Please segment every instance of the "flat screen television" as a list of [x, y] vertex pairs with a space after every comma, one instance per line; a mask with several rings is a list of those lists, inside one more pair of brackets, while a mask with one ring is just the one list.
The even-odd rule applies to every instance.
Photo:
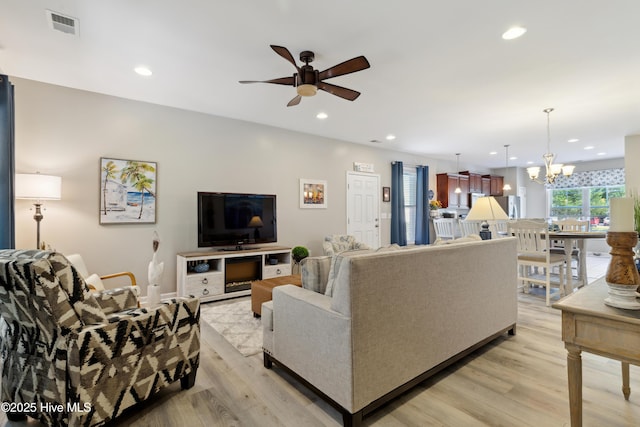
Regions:
[[276, 200], [276, 195], [228, 193], [210, 192], [198, 192], [197, 200], [198, 204], [198, 229], [197, 234], [199, 247], [232, 246], [240, 250], [244, 244], [254, 244], [271, 243], [277, 241]]

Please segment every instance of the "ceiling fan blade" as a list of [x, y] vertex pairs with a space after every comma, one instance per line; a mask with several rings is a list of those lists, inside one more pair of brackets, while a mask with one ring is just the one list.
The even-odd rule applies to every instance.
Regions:
[[295, 67], [298, 72], [300, 72], [300, 68], [298, 66], [295, 62], [294, 58], [290, 52], [286, 47], [278, 46], [274, 45], [270, 45], [271, 48], [279, 55], [291, 63]]
[[317, 85], [318, 89], [323, 90], [332, 94], [348, 100], [353, 101], [360, 95], [360, 92], [339, 86], [320, 81]]
[[319, 79], [323, 80], [363, 70], [369, 68], [370, 64], [364, 56], [359, 56], [334, 66], [330, 68], [319, 73]]
[[263, 81], [240, 81], [238, 82], [244, 84], [253, 83], [270, 83], [284, 85], [288, 85], [293, 86], [294, 84], [294, 77], [292, 76], [290, 77], [285, 77], [279, 78]]
[[287, 105], [287, 107], [294, 106], [298, 105], [299, 104], [301, 100], [301, 97], [302, 96], [298, 95], [292, 99]]

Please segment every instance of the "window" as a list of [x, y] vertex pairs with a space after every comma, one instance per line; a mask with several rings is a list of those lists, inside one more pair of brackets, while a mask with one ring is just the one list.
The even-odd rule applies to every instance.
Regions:
[[406, 227], [406, 236], [407, 244], [415, 244], [416, 213], [416, 193], [417, 173], [415, 168], [404, 168], [403, 173], [403, 180], [404, 200]]
[[550, 217], [560, 219], [570, 218], [581, 219], [589, 219], [591, 230], [604, 231], [608, 230], [609, 224], [609, 199], [616, 197], [624, 197], [625, 193], [625, 189], [624, 185], [613, 185], [611, 186], [605, 186], [574, 188], [556, 189], [548, 190], [550, 201]]

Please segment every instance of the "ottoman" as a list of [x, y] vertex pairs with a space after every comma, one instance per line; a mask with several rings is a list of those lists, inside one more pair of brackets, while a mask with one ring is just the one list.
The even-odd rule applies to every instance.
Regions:
[[282, 276], [251, 282], [251, 304], [254, 317], [261, 317], [261, 307], [263, 302], [271, 301], [272, 297], [272, 289], [275, 287], [290, 284], [298, 286], [301, 286], [301, 275], [291, 275], [287, 276]]

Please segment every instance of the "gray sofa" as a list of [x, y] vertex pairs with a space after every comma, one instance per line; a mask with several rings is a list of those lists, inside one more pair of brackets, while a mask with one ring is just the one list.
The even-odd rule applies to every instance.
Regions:
[[273, 289], [273, 300], [263, 305], [264, 363], [268, 369], [274, 363], [292, 374], [342, 412], [345, 426], [360, 424], [363, 416], [469, 353], [505, 333], [515, 334], [517, 316], [516, 245], [515, 237], [492, 240], [427, 246], [394, 250], [344, 252], [334, 257], [328, 279], [329, 296], [306, 288], [303, 274], [303, 288], [287, 285]]

